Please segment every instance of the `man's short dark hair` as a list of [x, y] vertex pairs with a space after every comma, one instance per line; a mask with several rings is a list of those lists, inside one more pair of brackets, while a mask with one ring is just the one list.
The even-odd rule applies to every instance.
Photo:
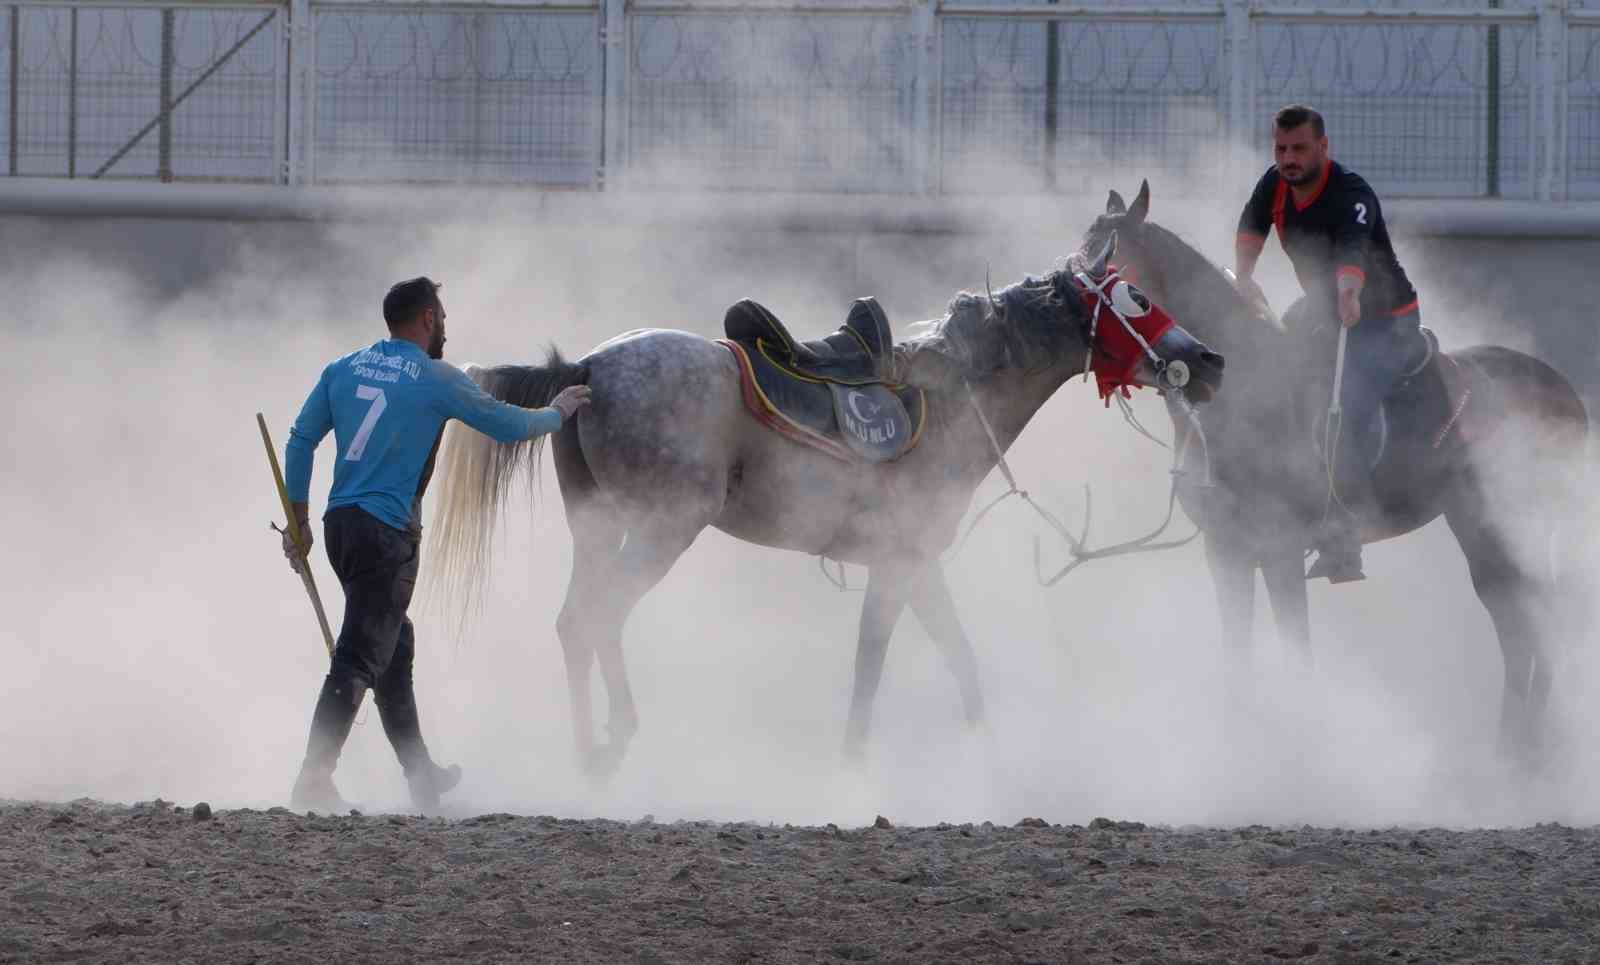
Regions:
[[1323, 116], [1313, 108], [1298, 103], [1281, 108], [1275, 115], [1274, 122], [1277, 129], [1285, 131], [1293, 130], [1307, 123], [1311, 123], [1314, 134], [1318, 137], [1325, 136], [1325, 126]]
[[424, 276], [398, 282], [390, 288], [383, 301], [383, 316], [390, 329], [410, 323], [423, 309], [439, 307], [437, 291], [441, 285]]

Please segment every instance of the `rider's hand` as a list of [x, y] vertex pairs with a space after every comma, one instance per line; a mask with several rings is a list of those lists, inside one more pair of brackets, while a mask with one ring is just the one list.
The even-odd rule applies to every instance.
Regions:
[[1253, 305], [1264, 308], [1267, 304], [1266, 297], [1260, 286], [1252, 277], [1244, 275], [1236, 275], [1234, 279], [1235, 288], [1245, 299]]
[[564, 423], [568, 420], [582, 408], [591, 402], [592, 390], [588, 385], [573, 385], [564, 389], [553, 398], [550, 405], [560, 411]]
[[292, 570], [298, 574], [308, 557], [314, 541], [308, 515], [297, 515], [298, 526], [304, 543], [304, 553], [295, 544], [289, 528], [285, 528], [281, 531], [283, 551], [290, 564]]
[[1359, 285], [1345, 284], [1342, 279], [1338, 292], [1338, 312], [1340, 320], [1345, 328], [1354, 328], [1360, 321], [1361, 316], [1360, 299], [1361, 289]]

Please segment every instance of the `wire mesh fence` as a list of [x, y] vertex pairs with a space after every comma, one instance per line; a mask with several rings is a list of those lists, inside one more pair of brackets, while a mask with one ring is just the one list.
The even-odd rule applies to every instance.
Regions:
[[749, 14], [709, 17], [693, 13], [644, 12], [629, 21], [627, 136], [630, 183], [654, 185], [894, 192], [913, 189], [913, 99], [915, 72], [911, 34], [905, 17], [850, 14]]
[[1568, 30], [1566, 131], [1569, 196], [1580, 199], [1600, 199], [1600, 23], [1585, 26], [1573, 26]]
[[[1534, 29], [1531, 25], [1429, 24], [1341, 24], [1269, 23], [1257, 27], [1257, 96], [1266, 110], [1295, 101], [1314, 105], [1330, 120], [1330, 142], [1337, 156], [1391, 193], [1414, 196], [1530, 196], [1532, 192], [1532, 93]], [[1258, 137], [1265, 144], [1268, 130], [1264, 124]]]
[[1269, 115], [1284, 102], [1308, 102], [1327, 115], [1335, 153], [1390, 196], [1600, 199], [1600, 3], [1472, 0], [1196, 0], [1166, 9], [1125, 2], [1055, 11], [1047, 0], [873, 0], [869, 3], [743, 0], [529, 0], [490, 3], [282, 0], [176, 4], [152, 0], [40, 0], [0, 7], [0, 103], [8, 175], [242, 181], [478, 181], [594, 189], [613, 183], [644, 187], [869, 192], [1079, 192], [1108, 169], [1150, 171], [1177, 193], [1204, 194], [1228, 165], [1269, 163]]
[[314, 173], [318, 180], [457, 180], [527, 182], [579, 186], [594, 184], [599, 166], [602, 67], [597, 16], [593, 14], [332, 7], [315, 12], [315, 111]]
[[8, 160], [10, 174], [86, 177], [228, 180], [271, 180], [277, 172], [281, 30], [282, 11], [274, 7], [240, 8], [16, 6], [7, 15]]
[[1226, 139], [1221, 98], [1220, 17], [1214, 22], [1159, 23], [1023, 21], [951, 18], [944, 22], [939, 154], [943, 189], [954, 191], [1017, 190], [1084, 191], [1091, 171], [1098, 178], [1110, 165], [1157, 167], [1181, 184], [1201, 184], [1220, 162]]

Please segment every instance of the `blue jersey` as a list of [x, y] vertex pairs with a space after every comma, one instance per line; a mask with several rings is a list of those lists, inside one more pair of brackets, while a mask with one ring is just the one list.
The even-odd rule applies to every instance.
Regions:
[[421, 347], [407, 340], [386, 339], [332, 362], [325, 368], [290, 431], [285, 460], [286, 483], [291, 501], [307, 503], [315, 448], [331, 429], [335, 434], [337, 452], [328, 510], [355, 505], [392, 527], [404, 530], [420, 525], [421, 492], [445, 421], [454, 418], [504, 444], [559, 430], [563, 419], [555, 408], [528, 409], [495, 400], [456, 367], [428, 357]]

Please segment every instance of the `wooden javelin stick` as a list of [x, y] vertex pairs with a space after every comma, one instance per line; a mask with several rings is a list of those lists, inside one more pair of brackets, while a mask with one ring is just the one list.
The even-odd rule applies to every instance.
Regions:
[[302, 536], [298, 522], [290, 501], [282, 473], [264, 416], [258, 412], [257, 420], [286, 517], [289, 536], [301, 554], [300, 575], [313, 606], [328, 653], [332, 655], [335, 645], [323, 606], [312, 575], [306, 543]]

